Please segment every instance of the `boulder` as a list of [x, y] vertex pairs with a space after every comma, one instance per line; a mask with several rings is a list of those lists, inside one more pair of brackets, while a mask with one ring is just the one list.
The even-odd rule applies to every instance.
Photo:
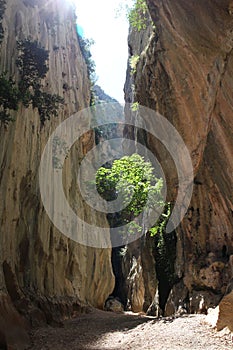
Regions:
[[118, 300], [115, 298], [110, 298], [106, 301], [105, 306], [105, 310], [108, 311], [116, 312], [120, 313], [118, 312], [122, 312], [124, 311], [124, 307], [122, 303]]
[[166, 304], [165, 311], [165, 316], [169, 316], [179, 313], [177, 314], [186, 313], [187, 311], [187, 303], [188, 289], [184, 284], [182, 280], [181, 282], [180, 282], [173, 286], [172, 290], [171, 290]]
[[221, 298], [221, 295], [217, 295], [209, 291], [193, 291], [189, 298], [190, 302], [190, 312], [193, 313], [206, 313], [207, 315], [207, 310], [212, 307], [214, 307], [218, 305]]
[[12, 349], [23, 350], [27, 348], [30, 343], [28, 333], [28, 328], [25, 322], [21, 317], [13, 305], [8, 295], [1, 293], [0, 296], [0, 349]]

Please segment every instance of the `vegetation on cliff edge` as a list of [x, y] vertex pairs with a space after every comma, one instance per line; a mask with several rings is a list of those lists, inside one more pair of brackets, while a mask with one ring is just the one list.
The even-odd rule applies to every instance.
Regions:
[[13, 78], [6, 73], [1, 74], [0, 79], [0, 122], [7, 123], [12, 120], [11, 111], [17, 111], [20, 102], [27, 109], [31, 104], [33, 108], [37, 108], [39, 113], [41, 122], [42, 124], [52, 116], [57, 116], [60, 105], [63, 104], [63, 98], [56, 94], [51, 94], [45, 91], [42, 82], [48, 71], [48, 66], [49, 52], [42, 47], [37, 41], [33, 41], [29, 39], [26, 39], [17, 43], [18, 55], [16, 62], [19, 72], [20, 77], [18, 83], [15, 82]]

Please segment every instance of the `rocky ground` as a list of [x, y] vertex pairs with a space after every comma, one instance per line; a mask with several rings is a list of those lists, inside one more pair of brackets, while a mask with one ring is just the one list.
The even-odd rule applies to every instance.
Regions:
[[128, 313], [118, 314], [96, 310], [92, 310], [90, 313], [82, 315], [72, 320], [65, 321], [63, 327], [47, 327], [34, 330], [31, 335], [32, 339], [32, 345], [30, 349], [39, 350], [81, 350], [88, 349], [92, 350], [112, 349], [116, 350], [121, 349], [171, 350], [176, 349], [194, 350], [198, 349], [207, 350], [233, 349], [233, 345], [229, 331], [225, 330], [218, 332], [214, 330], [207, 324], [205, 315], [187, 315], [176, 318], [165, 318], [157, 319], [136, 314]]

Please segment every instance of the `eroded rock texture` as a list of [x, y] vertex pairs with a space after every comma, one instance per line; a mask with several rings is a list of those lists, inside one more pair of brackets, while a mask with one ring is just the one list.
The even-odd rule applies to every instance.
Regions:
[[[2, 72], [6, 71], [18, 80], [18, 71], [15, 63], [17, 58], [16, 41], [25, 39], [36, 40], [49, 52], [49, 71], [43, 82], [46, 92], [60, 94], [65, 100], [65, 104], [59, 111], [59, 116], [41, 124], [37, 109], [19, 107], [18, 111], [13, 113], [15, 121], [6, 126], [0, 123], [0, 277], [0, 341], [2, 346], [7, 343], [10, 347], [26, 338], [19, 314], [24, 315], [29, 325], [38, 325], [44, 322], [59, 322], [64, 315], [69, 316], [75, 311], [80, 311], [88, 304], [101, 308], [114, 286], [114, 278], [111, 266], [111, 249], [97, 249], [83, 246], [67, 238], [56, 229], [50, 221], [41, 203], [38, 179], [38, 169], [42, 152], [49, 136], [58, 124], [73, 113], [88, 106], [90, 101], [90, 83], [88, 77], [86, 64], [78, 43], [73, 12], [68, 2], [59, 0], [48, 1], [8, 0], [2, 24], [4, 29], [4, 36], [1, 48], [0, 66]], [[108, 226], [105, 218], [89, 211], [85, 204], [77, 193], [77, 185], [75, 181], [79, 162], [94, 144], [94, 135], [90, 131], [81, 140], [77, 141], [64, 165], [63, 184], [68, 199], [72, 207], [81, 217], [94, 225]], [[84, 234], [81, 224], [77, 229], [78, 234]], [[48, 195], [52, 195], [52, 189], [48, 189]], [[106, 244], [110, 239], [106, 237]]]
[[219, 305], [219, 314], [217, 324], [217, 330], [221, 330], [226, 327], [228, 327], [232, 333], [233, 331], [233, 320], [232, 316], [233, 300], [233, 294], [232, 292], [224, 296]]
[[[231, 275], [229, 258], [233, 253], [233, 206], [232, 202], [233, 174], [232, 152], [233, 148], [233, 26], [232, 1], [228, 0], [187, 1], [183, 0], [147, 0], [149, 11], [156, 28], [146, 35], [134, 31], [129, 35], [130, 55], [140, 55], [136, 73], [133, 78], [128, 74], [125, 90], [127, 102], [136, 101], [161, 113], [174, 125], [182, 137], [191, 155], [194, 171], [194, 188], [191, 202], [184, 219], [176, 231], [177, 237], [176, 272], [177, 278], [183, 281], [186, 292], [181, 299], [176, 297], [174, 302], [186, 307], [195, 312], [202, 308], [204, 312], [211, 304], [216, 304], [224, 293]], [[166, 175], [168, 190], [168, 200], [175, 201], [177, 187], [177, 173], [171, 158], [167, 152], [150, 134], [143, 141], [157, 156]], [[173, 310], [172, 293], [169, 298], [170, 305], [167, 310]], [[208, 290], [207, 294], [197, 295], [200, 290]], [[173, 296], [181, 287], [174, 287]], [[180, 305], [175, 306], [176, 311]]]
[[[122, 271], [126, 298], [127, 302], [126, 307], [134, 312], [140, 312], [142, 311], [147, 312], [147, 311], [151, 305], [151, 313], [156, 314], [158, 307], [158, 303], [154, 300], [157, 292], [157, 283], [154, 257], [153, 252], [153, 239], [144, 237], [128, 245], [123, 254], [122, 263]], [[152, 307], [154, 308], [152, 313]]]

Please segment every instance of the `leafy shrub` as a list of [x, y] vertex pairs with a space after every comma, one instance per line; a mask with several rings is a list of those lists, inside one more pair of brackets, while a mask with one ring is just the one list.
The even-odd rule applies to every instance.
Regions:
[[153, 226], [149, 231], [151, 236], [155, 236], [156, 234], [163, 235], [165, 231], [167, 223], [171, 214], [171, 205], [170, 203], [166, 203], [165, 209], [158, 222], [157, 225]]
[[42, 124], [44, 124], [45, 121], [50, 119], [51, 115], [55, 116], [57, 118], [58, 114], [59, 105], [63, 103], [63, 98], [62, 98], [58, 95], [54, 94], [52, 95], [48, 93], [40, 91], [41, 90], [36, 90], [33, 96], [32, 97], [32, 104], [33, 108], [38, 108], [38, 110]]
[[26, 40], [18, 42], [17, 46], [19, 54], [16, 62], [21, 78], [21, 87], [25, 92], [30, 86], [36, 89], [40, 88], [41, 84], [41, 80], [45, 77], [48, 71], [48, 66], [47, 62], [48, 62], [49, 55], [48, 51], [43, 48], [37, 41], [30, 41], [30, 39], [26, 39]]
[[127, 15], [129, 22], [131, 26], [139, 31], [144, 30], [146, 29], [148, 20], [148, 10], [146, 2], [146, 0], [135, 0], [134, 5], [128, 12]]
[[19, 91], [17, 87], [16, 86], [15, 82], [11, 76], [8, 80], [6, 73], [2, 73], [0, 76], [0, 105], [5, 109], [10, 109], [17, 110], [18, 106], [19, 96]]
[[148, 9], [146, 0], [130, 0], [121, 3], [116, 11], [116, 16], [120, 16], [123, 11], [125, 13], [131, 27], [135, 29], [140, 32], [141, 30], [145, 30], [146, 29], [148, 25], [152, 25], [152, 27], [155, 31], [156, 28], [151, 19]]
[[136, 72], [136, 68], [138, 63], [140, 59], [140, 56], [138, 55], [134, 55], [132, 56], [131, 56], [129, 60], [129, 64], [131, 69], [131, 75], [135, 74]]
[[139, 102], [135, 101], [137, 102], [133, 102], [131, 105], [131, 109], [134, 113], [135, 112], [139, 110]]
[[0, 121], [5, 124], [8, 124], [9, 122], [14, 120], [11, 116], [7, 110], [0, 110]]
[[8, 78], [6, 73], [2, 73], [0, 76], [0, 121], [7, 123], [13, 120], [9, 113], [9, 110], [17, 110], [18, 108], [18, 104], [20, 99], [19, 95], [19, 91], [12, 77]]

